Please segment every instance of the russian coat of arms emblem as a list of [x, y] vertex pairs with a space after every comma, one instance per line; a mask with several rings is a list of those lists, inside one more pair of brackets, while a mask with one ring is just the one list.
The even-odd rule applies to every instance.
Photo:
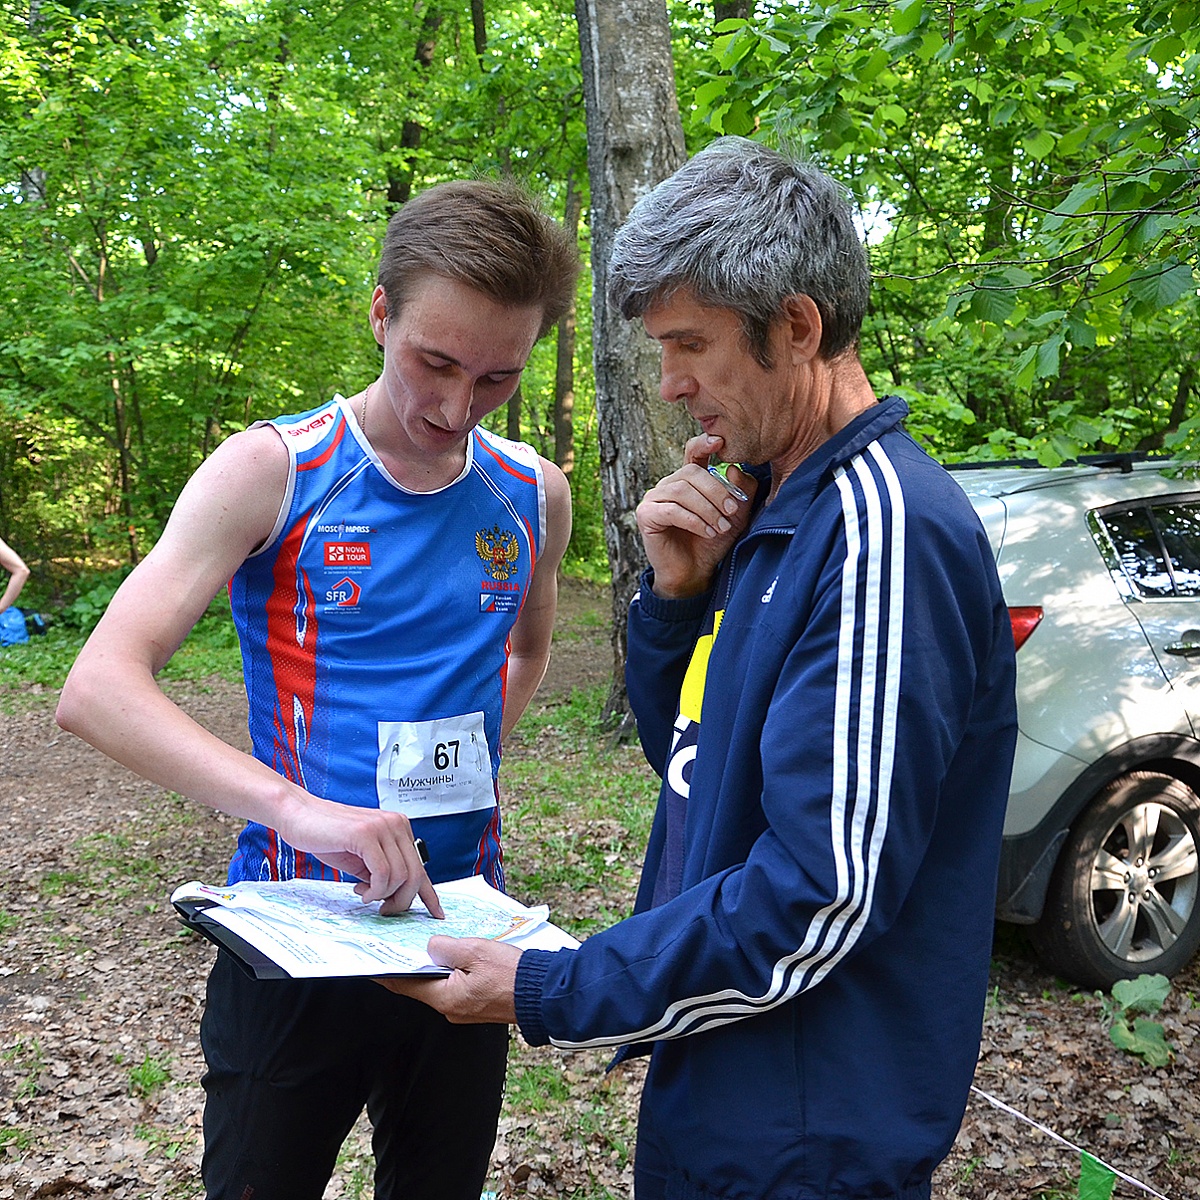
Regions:
[[489, 530], [481, 530], [476, 532], [476, 548], [478, 556], [485, 564], [487, 572], [493, 580], [502, 581], [508, 580], [516, 571], [516, 563], [519, 556], [519, 542], [516, 534], [510, 531], [502, 531], [498, 525]]

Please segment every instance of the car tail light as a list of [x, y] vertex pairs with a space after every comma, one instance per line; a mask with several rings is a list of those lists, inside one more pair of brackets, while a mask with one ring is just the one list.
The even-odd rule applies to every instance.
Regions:
[[1042, 606], [1008, 606], [1015, 647], [1018, 651], [1043, 618], [1044, 612]]

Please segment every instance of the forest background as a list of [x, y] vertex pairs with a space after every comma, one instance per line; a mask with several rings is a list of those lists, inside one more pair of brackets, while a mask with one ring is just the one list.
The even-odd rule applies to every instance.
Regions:
[[[593, 210], [580, 35], [568, 0], [0, 0], [0, 531], [35, 571], [21, 604], [53, 615], [51, 635], [4, 658], [4, 680], [22, 684], [15, 713], [0, 704], [0, 778], [20, 792], [0, 828], [12, 867], [0, 884], [0, 923], [10, 958], [0, 969], [0, 1003], [9, 1025], [0, 1055], [0, 1195], [192, 1196], [196, 1188], [198, 1051], [190, 1033], [201, 998], [203, 946], [180, 939], [162, 898], [184, 870], [219, 872], [229, 834], [224, 818], [128, 778], [52, 728], [50, 704], [73, 653], [124, 574], [156, 542], [183, 482], [219, 441], [254, 421], [360, 390], [379, 370], [365, 315], [386, 218], [415, 191], [447, 177], [508, 174], [529, 183], [590, 254]], [[1199, 452], [1200, 1], [1013, 0], [786, 3], [769, 0], [577, 0], [577, 8], [623, 18], [653, 10], [668, 26], [682, 132], [689, 153], [723, 132], [796, 145], [847, 185], [860, 211], [876, 282], [861, 351], [874, 388], [909, 400], [909, 430], [942, 462], [1020, 457], [1055, 464], [1089, 452]], [[613, 512], [605, 496], [593, 356], [591, 275], [583, 273], [575, 312], [536, 349], [518, 398], [493, 424], [534, 444], [570, 475], [576, 514], [553, 662], [572, 668], [506, 746], [514, 885], [519, 894], [548, 899], [581, 936], [627, 912], [655, 789], [632, 748], [606, 746], [596, 726], [610, 625], [586, 580], [609, 583]], [[1071, 993], [1019, 954], [1000, 949], [993, 967], [979, 1083], [1172, 1195], [1196, 1195], [1196, 972], [1188, 968], [1164, 1024], [1180, 1060], [1153, 1072], [1111, 1047], [1100, 1023], [1104, 999]], [[505, 1194], [626, 1195], [637, 1082], [516, 1046], [491, 1183]], [[940, 1185], [948, 1199], [1085, 1195], [1080, 1164], [975, 1098]], [[173, 696], [233, 742], [246, 732], [235, 641], [228, 620], [205, 622], [163, 673]], [[365, 1194], [370, 1131], [360, 1130], [334, 1195]], [[81, 934], [100, 912], [113, 936], [97, 949]], [[129, 877], [135, 899], [113, 916], [112, 888]], [[605, 113], [617, 133], [635, 110]], [[630, 37], [633, 62], [656, 48]]]
[[[411, 193], [442, 179], [485, 173], [526, 181], [589, 249], [588, 150], [577, 26], [571, 0], [198, 0], [0, 0], [0, 532], [35, 570], [24, 600], [84, 626], [159, 535], [184, 480], [221, 439], [257, 420], [361, 389], [379, 368], [365, 313], [385, 220]], [[1200, 437], [1197, 265], [1200, 221], [1200, 2], [1013, 0], [793, 3], [672, 0], [665, 6], [687, 151], [728, 132], [799, 147], [847, 185], [860, 211], [876, 281], [861, 352], [877, 392], [902, 394], [913, 409], [908, 428], [942, 461], [1021, 457], [1052, 464], [1089, 452], [1192, 449]], [[536, 350], [517, 398], [491, 419], [500, 430], [530, 441], [569, 473], [577, 513], [567, 571], [607, 579], [591, 344], [590, 275], [584, 272], [576, 310]], [[624, 9], [663, 7], [663, 0], [607, 0]]]

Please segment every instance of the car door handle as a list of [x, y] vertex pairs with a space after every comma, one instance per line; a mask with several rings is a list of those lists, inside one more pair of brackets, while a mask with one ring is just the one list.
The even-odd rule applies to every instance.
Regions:
[[1187, 657], [1200, 656], [1200, 642], [1181, 642], [1168, 643], [1164, 648], [1166, 653], [1173, 655]]

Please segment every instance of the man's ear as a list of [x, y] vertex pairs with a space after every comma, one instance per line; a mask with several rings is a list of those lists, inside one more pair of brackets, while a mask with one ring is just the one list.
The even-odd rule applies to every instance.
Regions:
[[378, 284], [373, 292], [369, 310], [369, 319], [375, 339], [381, 347], [385, 344], [386, 323], [388, 315], [388, 309], [386, 295], [382, 286]]
[[820, 312], [811, 297], [806, 294], [795, 294], [784, 299], [783, 313], [792, 362], [797, 363], [810, 361], [816, 357], [821, 343], [823, 328]]

